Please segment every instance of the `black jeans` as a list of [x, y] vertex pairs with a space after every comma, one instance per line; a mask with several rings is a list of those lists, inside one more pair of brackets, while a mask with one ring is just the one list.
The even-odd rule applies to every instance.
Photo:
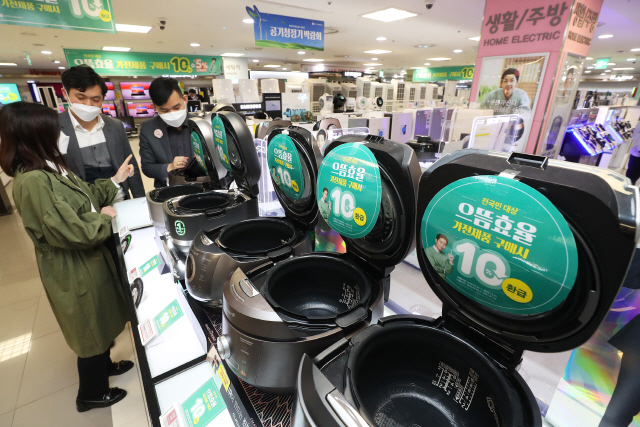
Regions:
[[629, 161], [627, 169], [626, 176], [630, 179], [632, 184], [635, 185], [636, 181], [640, 178], [640, 157], [632, 156], [634, 155], [629, 155]]
[[640, 412], [640, 357], [634, 352], [627, 351], [623, 355], [617, 382], [609, 404], [601, 421], [598, 427], [627, 427], [633, 421], [633, 417]]
[[92, 399], [99, 398], [109, 390], [109, 371], [112, 365], [110, 357], [110, 348], [105, 352], [98, 355], [86, 358], [82, 358], [78, 357], [79, 388], [77, 397], [80, 399]]

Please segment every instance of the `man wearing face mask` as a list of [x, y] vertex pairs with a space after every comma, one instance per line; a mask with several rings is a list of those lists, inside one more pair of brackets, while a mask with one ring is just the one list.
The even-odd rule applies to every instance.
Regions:
[[[71, 171], [92, 185], [97, 179], [112, 177], [127, 157], [133, 154], [122, 123], [108, 116], [100, 114], [107, 87], [103, 79], [90, 67], [85, 65], [72, 67], [62, 74], [63, 93], [69, 104], [69, 111], [58, 114], [61, 131], [59, 141], [59, 147]], [[136, 160], [132, 158], [131, 163], [134, 167], [134, 174], [123, 182], [114, 202], [130, 198], [145, 197], [145, 192]]]
[[155, 188], [167, 186], [168, 173], [172, 170], [186, 167], [189, 160], [193, 157], [193, 153], [187, 121], [192, 115], [187, 113], [186, 104], [188, 97], [182, 91], [176, 79], [162, 77], [156, 79], [150, 84], [149, 93], [158, 115], [142, 124], [140, 132], [140, 153], [142, 170], [145, 175], [154, 179]]

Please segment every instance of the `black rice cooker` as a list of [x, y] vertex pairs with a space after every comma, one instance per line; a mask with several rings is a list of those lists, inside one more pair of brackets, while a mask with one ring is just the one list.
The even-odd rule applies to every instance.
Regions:
[[[390, 281], [390, 271], [412, 250], [415, 222], [416, 189], [420, 174], [420, 168], [412, 148], [372, 135], [346, 135], [332, 142], [327, 151], [349, 150], [361, 145], [370, 151], [379, 168], [381, 181], [378, 214], [371, 218], [373, 229], [361, 238], [351, 238], [343, 234], [347, 249], [346, 253], [315, 252], [277, 262], [269, 262], [247, 273], [238, 269], [224, 286], [222, 328], [223, 334], [218, 340], [218, 351], [233, 372], [244, 381], [260, 389], [274, 393], [288, 393], [294, 390], [298, 363], [303, 354], [315, 355], [343, 337], [348, 337], [376, 321], [383, 313], [385, 297]], [[354, 180], [345, 180], [345, 188], [352, 188]], [[319, 181], [323, 179], [324, 169], [320, 169]], [[333, 157], [327, 156], [323, 161], [327, 162]], [[322, 168], [332, 166], [323, 163]]]
[[[258, 217], [258, 184], [260, 176], [260, 166], [252, 135], [245, 123], [236, 113], [223, 111], [212, 116], [213, 147], [200, 139], [198, 132], [192, 132], [191, 136], [196, 157], [203, 159], [203, 166], [208, 168], [213, 162], [212, 158], [217, 156], [219, 161], [238, 187], [228, 190], [216, 190], [177, 197], [166, 201], [163, 205], [166, 229], [172, 244], [186, 255], [193, 239], [200, 230], [209, 230], [224, 224], [235, 223], [246, 219]], [[216, 174], [214, 169], [210, 174]]]
[[308, 130], [295, 126], [290, 126], [286, 128], [272, 127], [267, 136], [267, 146], [278, 141], [275, 137], [281, 134], [289, 139], [299, 158], [303, 178], [301, 194], [288, 195], [274, 181], [274, 188], [278, 198], [285, 211], [286, 219], [264, 218], [250, 219], [228, 225], [223, 225], [211, 230], [201, 230], [193, 240], [187, 260], [186, 287], [192, 297], [213, 307], [222, 307], [223, 287], [238, 267], [247, 272], [267, 262], [274, 262], [313, 251], [314, 245], [312, 233], [318, 218], [318, 211], [316, 199], [316, 184], [318, 167], [312, 148], [313, 137]]
[[[343, 339], [316, 357], [305, 354], [299, 367], [292, 422], [294, 426], [501, 426], [541, 426], [541, 415], [533, 394], [517, 371], [524, 350], [555, 353], [572, 349], [589, 339], [607, 314], [623, 282], [638, 240], [638, 190], [624, 177], [609, 170], [564, 162], [531, 155], [466, 149], [444, 157], [425, 172], [420, 180], [416, 233], [419, 262], [426, 280], [443, 303], [443, 316], [435, 320], [418, 316], [390, 316], [367, 328], [349, 340]], [[568, 281], [551, 285], [554, 276]]]

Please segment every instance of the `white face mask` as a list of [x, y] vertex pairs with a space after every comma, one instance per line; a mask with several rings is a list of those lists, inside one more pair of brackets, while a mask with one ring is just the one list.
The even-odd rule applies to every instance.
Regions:
[[69, 91], [66, 91], [68, 98], [69, 106], [71, 110], [78, 118], [86, 122], [89, 122], [95, 119], [101, 111], [101, 107], [89, 106], [83, 104], [71, 103], [69, 95]]
[[186, 108], [183, 109], [163, 114], [160, 114], [161, 119], [168, 125], [173, 127], [177, 127], [181, 126], [184, 122], [187, 116], [187, 112]]

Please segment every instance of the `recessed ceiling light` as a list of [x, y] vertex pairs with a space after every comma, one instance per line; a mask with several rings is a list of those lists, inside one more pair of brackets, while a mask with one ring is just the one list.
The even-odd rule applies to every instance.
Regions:
[[586, 71], [584, 72], [586, 73], [590, 73], [593, 71], [588, 70]]
[[610, 34], [605, 34], [607, 35], [601, 35], [597, 37], [601, 39], [611, 38], [614, 36]]
[[378, 58], [376, 57], [373, 58], [370, 59], [374, 61], [378, 60]]
[[431, 46], [429, 45], [414, 45], [414, 48], [428, 48]]
[[594, 67], [593, 66], [589, 66], [589, 67], [586, 68], [588, 69], [594, 69]]
[[303, 55], [307, 53], [304, 51], [298, 51], [299, 56], [300, 55]]
[[267, 65], [264, 65], [265, 68], [277, 68], [281, 67], [281, 65], [271, 64]]
[[429, 63], [424, 63], [425, 66], [429, 66], [431, 64]]
[[469, 40], [476, 41], [480, 41], [480, 38], [482, 37], [478, 36], [476, 37], [472, 37], [468, 38]]
[[239, 57], [244, 56], [244, 53], [224, 53], [220, 55], [222, 56], [233, 57]]
[[591, 57], [586, 57], [586, 60], [593, 60], [593, 58]]
[[243, 21], [241, 22], [248, 24], [253, 24], [254, 22], [254, 20], [250, 18], [246, 18], [248, 19], [243, 19]]
[[610, 70], [605, 70], [605, 73], [609, 73], [612, 71]]
[[53, 53], [50, 51], [41, 51], [42, 54], [49, 55]]
[[0, 66], [17, 66], [17, 64], [15, 63], [0, 63]]
[[57, 68], [61, 69], [65, 69], [65, 67], [61, 66]]
[[148, 26], [131, 25], [125, 24], [116, 24], [116, 30], [119, 32], [124, 32], [143, 33], [147, 33], [154, 27]]
[[310, 59], [305, 59], [302, 61], [307, 62], [323, 62], [324, 60], [325, 59], [321, 59], [309, 58]]
[[457, 49], [452, 52], [456, 53], [462, 53], [462, 50], [461, 49]]
[[259, 62], [259, 60], [258, 59], [254, 59], [254, 60], [251, 61], [255, 63]]
[[376, 20], [384, 22], [390, 22], [408, 18], [417, 16], [417, 14], [399, 9], [391, 8], [386, 9], [375, 12], [362, 15], [365, 18]]
[[618, 71], [629, 70], [635, 70], [635, 68], [631, 67], [627, 67], [623, 68], [614, 68], [612, 69]]
[[391, 51], [387, 50], [371, 50], [367, 51], [364, 51], [364, 53], [376, 54], [380, 54], [391, 53]]
[[636, 61], [636, 58], [628, 58], [627, 61]]
[[385, 37], [377, 37], [376, 40], [379, 41], [384, 41], [388, 39]]
[[640, 51], [640, 48], [633, 48], [635, 49], [631, 49], [630, 51], [635, 52]]
[[282, 70], [287, 70], [287, 68], [282, 68]]
[[198, 47], [201, 45], [198, 43], [191, 43], [190, 46], [193, 47]]
[[125, 47], [114, 47], [104, 46], [102, 50], [105, 51], [112, 51], [127, 52], [131, 50], [131, 48]]
[[363, 65], [370, 66], [378, 66], [383, 64], [377, 63], [366, 63]]
[[53, 61], [54, 63], [58, 64], [61, 62], [59, 61], [55, 60], [57, 61]]
[[438, 57], [434, 58], [428, 58], [429, 60], [436, 61], [448, 61], [452, 59], [450, 58], [441, 57]]

